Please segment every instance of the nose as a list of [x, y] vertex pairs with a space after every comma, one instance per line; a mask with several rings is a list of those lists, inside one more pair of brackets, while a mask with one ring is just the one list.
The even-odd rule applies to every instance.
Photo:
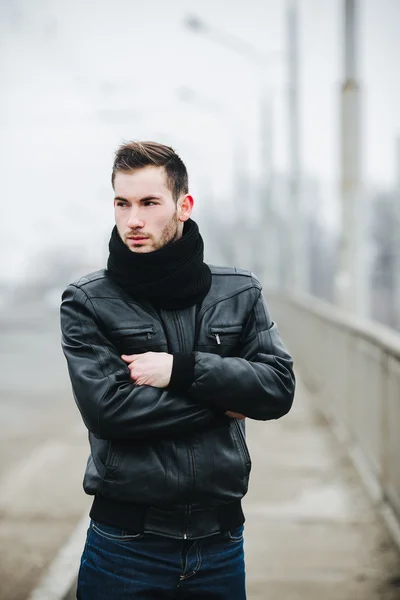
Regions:
[[142, 218], [141, 217], [139, 208], [132, 206], [127, 224], [127, 226], [131, 229], [135, 229], [142, 228], [144, 227], [144, 223]]

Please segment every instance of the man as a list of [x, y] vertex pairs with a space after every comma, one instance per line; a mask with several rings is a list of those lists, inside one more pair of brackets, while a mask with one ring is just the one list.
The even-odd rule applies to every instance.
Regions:
[[196, 223], [190, 219], [194, 201], [188, 190], [187, 170], [172, 148], [153, 142], [132, 142], [117, 149], [112, 174], [116, 225], [111, 234], [107, 269], [88, 275], [65, 289], [61, 309], [62, 345], [67, 360], [75, 399], [89, 433], [91, 451], [84, 478], [84, 490], [94, 496], [89, 528], [78, 579], [78, 600], [106, 600], [175, 598], [241, 600], [246, 598], [243, 544], [243, 514], [240, 502], [247, 490], [251, 462], [245, 440], [244, 417], [261, 420], [276, 419], [288, 412], [292, 405], [295, 383], [291, 360], [268, 313], [259, 282], [251, 273], [231, 268], [210, 267], [203, 262], [203, 242]]

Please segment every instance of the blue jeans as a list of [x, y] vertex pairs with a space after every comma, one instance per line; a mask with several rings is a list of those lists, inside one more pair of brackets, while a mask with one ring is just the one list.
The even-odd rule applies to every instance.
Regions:
[[178, 540], [150, 534], [130, 534], [122, 530], [93, 521], [91, 521], [79, 571], [77, 600], [122, 600], [141, 599], [156, 600], [160, 599], [221, 600], [246, 600], [243, 540], [243, 526], [231, 531], [197, 540]]

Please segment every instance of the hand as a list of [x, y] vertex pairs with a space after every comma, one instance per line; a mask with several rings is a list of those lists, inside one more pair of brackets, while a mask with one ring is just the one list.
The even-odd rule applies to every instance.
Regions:
[[245, 415], [238, 413], [237, 413], [230, 411], [226, 411], [225, 414], [226, 415], [229, 417], [234, 418], [241, 420], [243, 420], [247, 417]]
[[173, 357], [171, 354], [158, 352], [146, 352], [146, 353], [135, 355], [122, 355], [121, 357], [128, 365], [130, 372], [130, 376], [133, 382], [137, 385], [147, 385], [159, 388], [166, 388], [170, 381], [172, 371]]

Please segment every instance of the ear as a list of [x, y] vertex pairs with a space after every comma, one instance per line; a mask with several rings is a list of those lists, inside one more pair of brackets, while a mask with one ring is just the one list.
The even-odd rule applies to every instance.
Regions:
[[194, 206], [194, 200], [191, 195], [187, 194], [182, 199], [178, 201], [178, 219], [183, 222], [187, 221], [190, 217]]

